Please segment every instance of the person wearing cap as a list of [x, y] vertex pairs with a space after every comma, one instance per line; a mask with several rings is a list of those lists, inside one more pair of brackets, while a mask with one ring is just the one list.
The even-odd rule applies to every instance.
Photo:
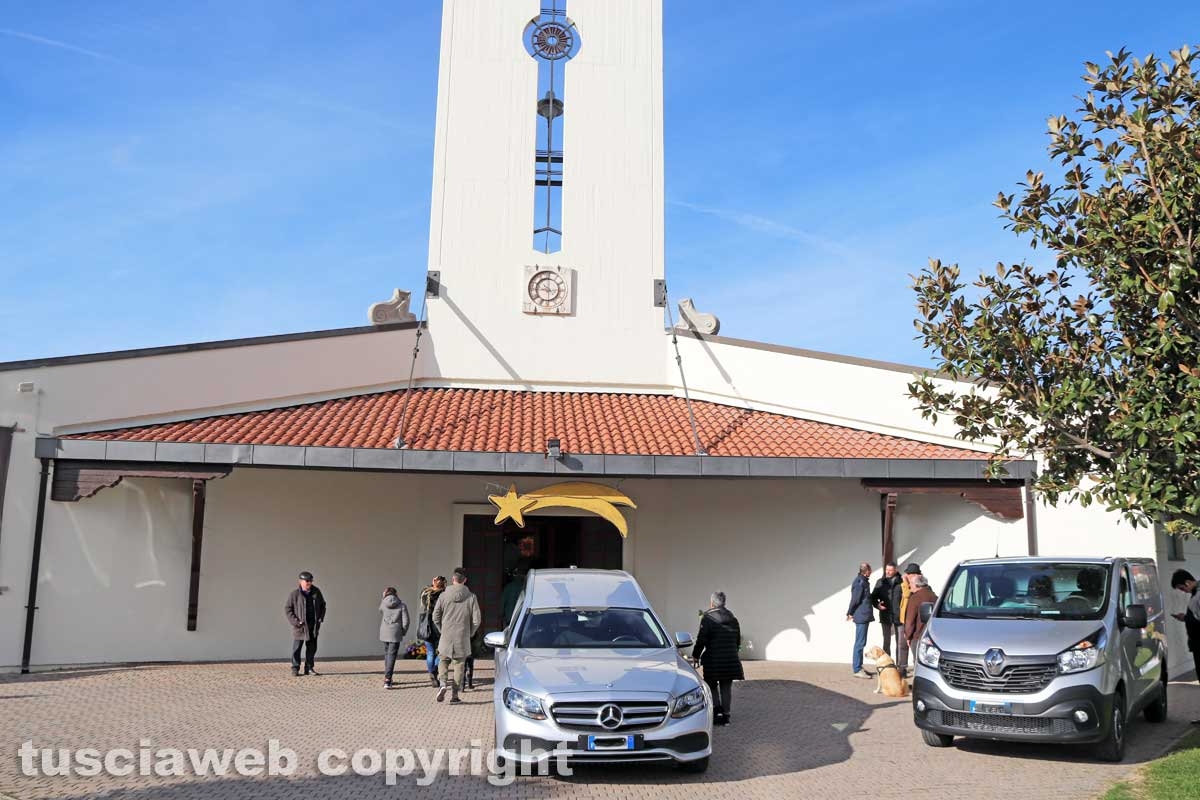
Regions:
[[[900, 584], [899, 599], [894, 601], [894, 608], [898, 609], [897, 623], [902, 631], [907, 611], [908, 601], [914, 590], [913, 579], [922, 574], [920, 566], [914, 562], [910, 562], [904, 569], [903, 579]], [[897, 654], [894, 660], [902, 676], [907, 676], [910, 650], [908, 641], [902, 632], [897, 641]]]
[[319, 588], [314, 585], [312, 572], [302, 570], [298, 577], [298, 587], [290, 593], [284, 608], [286, 618], [292, 627], [293, 637], [292, 660], [291, 668], [293, 676], [298, 676], [300, 672], [302, 649], [304, 656], [304, 675], [317, 675], [314, 665], [319, 630], [326, 616], [327, 604]]

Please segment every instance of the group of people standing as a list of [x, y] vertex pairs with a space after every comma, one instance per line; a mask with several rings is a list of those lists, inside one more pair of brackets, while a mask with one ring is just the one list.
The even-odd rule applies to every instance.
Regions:
[[[422, 590], [418, 632], [426, 650], [426, 665], [432, 684], [437, 690], [435, 701], [442, 702], [449, 692], [451, 704], [461, 702], [459, 695], [462, 690], [474, 688], [474, 653], [481, 645], [482, 616], [477, 598], [467, 587], [467, 575], [461, 567], [454, 570], [449, 587], [444, 577], [437, 576]], [[298, 587], [290, 592], [284, 606], [285, 616], [292, 628], [293, 642], [291, 668], [293, 676], [316, 675], [315, 662], [319, 633], [327, 612], [328, 605], [311, 572], [303, 571], [298, 574]], [[379, 608], [381, 616], [379, 637], [384, 649], [384, 689], [392, 689], [395, 664], [410, 625], [409, 611], [393, 586], [384, 590]]]
[[[878, 610], [883, 639], [882, 648], [895, 662], [902, 676], [907, 676], [910, 651], [916, 647], [925, 626], [920, 617], [919, 608], [925, 602], [935, 603], [937, 598], [917, 563], [909, 563], [901, 574], [895, 563], [885, 564], [884, 573], [872, 588], [868, 580], [873, 568], [868, 562], [862, 562], [851, 587], [851, 597], [846, 619], [855, 623], [856, 633], [852, 656], [852, 674], [860, 679], [872, 677], [863, 669], [863, 653], [870, 623], [875, 620], [874, 614]], [[893, 639], [896, 645], [894, 653], [892, 647]]]

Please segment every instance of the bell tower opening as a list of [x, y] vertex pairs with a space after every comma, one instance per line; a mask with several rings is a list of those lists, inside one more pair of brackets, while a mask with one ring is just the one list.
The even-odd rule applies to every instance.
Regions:
[[537, 145], [535, 152], [535, 187], [533, 248], [547, 254], [558, 252], [562, 249], [562, 195], [564, 180], [563, 128], [566, 63], [577, 54], [580, 44], [578, 32], [574, 23], [565, 14], [565, 0], [549, 0], [549, 5], [542, 8], [540, 15], [529, 22], [524, 33], [526, 49], [539, 64], [536, 107]]

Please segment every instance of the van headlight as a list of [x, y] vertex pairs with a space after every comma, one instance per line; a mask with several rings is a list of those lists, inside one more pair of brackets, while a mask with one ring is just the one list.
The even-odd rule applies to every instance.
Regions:
[[918, 644], [917, 655], [918, 662], [923, 665], [932, 669], [939, 669], [941, 652], [928, 633], [925, 633]]
[[529, 719], [538, 720], [547, 719], [540, 699], [533, 696], [512, 688], [507, 688], [503, 694], [504, 704], [509, 710], [518, 715]]
[[702, 687], [697, 687], [692, 690], [673, 699], [671, 717], [676, 718], [684, 718], [706, 707], [706, 698]]
[[1104, 662], [1107, 642], [1107, 634], [1101, 629], [1091, 636], [1081, 641], [1072, 647], [1058, 654], [1057, 659], [1060, 674], [1067, 674], [1080, 672], [1092, 669]]

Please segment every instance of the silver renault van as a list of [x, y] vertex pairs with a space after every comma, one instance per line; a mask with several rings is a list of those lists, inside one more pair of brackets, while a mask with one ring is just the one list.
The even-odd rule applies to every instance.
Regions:
[[1000, 740], [1094, 743], [1102, 759], [1119, 762], [1124, 756], [1127, 721], [1140, 710], [1149, 722], [1163, 722], [1167, 715], [1167, 659], [1164, 606], [1154, 560], [1127, 558], [1029, 558], [969, 560], [957, 565], [937, 603], [924, 603], [919, 614], [926, 624], [916, 649], [916, 668], [912, 693], [915, 722], [927, 745], [949, 747], [955, 736]]

